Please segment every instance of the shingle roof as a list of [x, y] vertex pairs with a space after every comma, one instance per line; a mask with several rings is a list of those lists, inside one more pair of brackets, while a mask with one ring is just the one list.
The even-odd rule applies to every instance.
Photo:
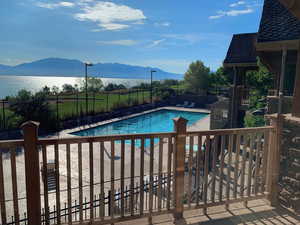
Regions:
[[263, 42], [291, 40], [300, 39], [300, 21], [286, 8], [277, 0], [265, 0], [264, 4], [262, 17], [259, 30], [258, 37], [258, 43]]
[[257, 37], [257, 33], [248, 33], [246, 34], [237, 34], [233, 35], [233, 37], [225, 59], [223, 64], [252, 64], [257, 62], [257, 55], [255, 47], [255, 45]]

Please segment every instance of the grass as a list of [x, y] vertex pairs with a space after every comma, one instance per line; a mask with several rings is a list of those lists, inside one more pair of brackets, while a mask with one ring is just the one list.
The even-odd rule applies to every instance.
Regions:
[[[150, 101], [150, 94], [148, 90], [143, 92], [139, 92], [127, 94], [111, 93], [101, 93], [95, 94], [95, 102], [94, 99], [94, 95], [90, 94], [88, 97], [88, 112], [89, 114], [105, 112], [109, 112], [114, 110], [118, 108], [127, 107], [131, 106], [145, 103]], [[85, 96], [86, 95], [82, 94], [78, 96], [80, 100], [77, 101], [77, 96], [60, 96], [60, 98], [66, 98], [63, 100], [59, 100], [58, 109], [59, 119], [62, 120], [75, 117], [86, 114], [86, 105]], [[57, 111], [57, 106], [56, 101], [52, 103], [53, 110]]]
[[[109, 112], [119, 108], [128, 107], [149, 102], [150, 102], [150, 91], [139, 91], [130, 93], [126, 92], [120, 93], [119, 92], [95, 93], [95, 98], [93, 93], [88, 93], [88, 114], [95, 114], [103, 112]], [[49, 96], [50, 104], [56, 116], [58, 111], [58, 120], [65, 120], [75, 118], [86, 115], [86, 108], [85, 93], [80, 93], [78, 96], [79, 100], [77, 101], [77, 94], [65, 95], [59, 95], [58, 104], [56, 96]], [[5, 128], [17, 128], [19, 119], [13, 112], [8, 109], [5, 109]], [[3, 112], [1, 107], [0, 109], [0, 128], [4, 128], [3, 119]]]

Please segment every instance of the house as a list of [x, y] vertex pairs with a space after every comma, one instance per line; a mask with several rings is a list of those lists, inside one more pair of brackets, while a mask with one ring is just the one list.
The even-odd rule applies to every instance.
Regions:
[[300, 126], [300, 12], [300, 5], [299, 1], [285, 0], [265, 0], [259, 29], [257, 33], [247, 34], [235, 34], [232, 39], [227, 55], [224, 61], [224, 67], [231, 69], [234, 74], [230, 107], [229, 128], [238, 127], [242, 120], [241, 116], [245, 110], [241, 102], [241, 96], [242, 90], [248, 85], [245, 81], [245, 73], [249, 70], [253, 70], [257, 69], [256, 58], [259, 57], [260, 61], [266, 66], [273, 76], [273, 89], [269, 91], [267, 99], [267, 119], [272, 120], [279, 126], [277, 144], [281, 155], [280, 160], [279, 178], [278, 183], [280, 184], [279, 193], [279, 199], [281, 204], [299, 211], [300, 207], [300, 178], [298, 174], [300, 174], [300, 150], [299, 136]]

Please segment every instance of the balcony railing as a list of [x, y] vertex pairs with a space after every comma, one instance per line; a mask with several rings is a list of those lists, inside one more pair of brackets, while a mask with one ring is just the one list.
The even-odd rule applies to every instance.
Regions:
[[[1, 217], [0, 224], [59, 224], [77, 222], [81, 224], [112, 223], [143, 217], [148, 217], [150, 223], [153, 216], [172, 212], [177, 220], [181, 218], [184, 210], [203, 208], [205, 213], [209, 206], [222, 205], [228, 207], [230, 203], [263, 198], [268, 194], [272, 194], [272, 186], [274, 147], [273, 143], [275, 139], [274, 127], [267, 127], [244, 129], [236, 129], [190, 132], [186, 132], [186, 120], [179, 118], [174, 121], [174, 132], [164, 133], [140, 134], [67, 138], [37, 138], [37, 124], [30, 122], [23, 124], [24, 140], [0, 141], [0, 205]], [[52, 174], [47, 172], [49, 162], [53, 164]]]

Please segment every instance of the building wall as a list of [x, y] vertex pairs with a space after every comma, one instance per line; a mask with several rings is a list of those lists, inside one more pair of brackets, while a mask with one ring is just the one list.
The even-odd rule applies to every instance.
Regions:
[[283, 124], [283, 131], [281, 153], [280, 178], [279, 187], [280, 185], [280, 193], [279, 197], [281, 204], [287, 207], [292, 208], [297, 211], [300, 210], [300, 121], [296, 122], [295, 120], [285, 120]]
[[[278, 111], [278, 97], [276, 96], [268, 96], [267, 101], [267, 113], [270, 114], [277, 113]], [[283, 102], [283, 104], [282, 109], [284, 114], [289, 113], [291, 113], [292, 109], [292, 105], [293, 97], [291, 96], [285, 96]]]

